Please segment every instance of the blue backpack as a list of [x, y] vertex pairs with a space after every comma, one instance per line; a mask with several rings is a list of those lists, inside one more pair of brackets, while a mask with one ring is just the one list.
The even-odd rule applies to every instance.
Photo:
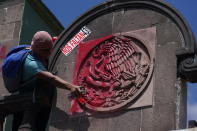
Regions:
[[12, 93], [13, 92], [17, 91], [20, 87], [22, 79], [22, 73], [23, 63], [25, 59], [31, 50], [27, 48], [31, 46], [28, 45], [20, 45], [11, 49], [8, 53], [6, 57], [3, 62], [2, 70], [2, 74], [4, 82], [4, 84], [8, 91]]

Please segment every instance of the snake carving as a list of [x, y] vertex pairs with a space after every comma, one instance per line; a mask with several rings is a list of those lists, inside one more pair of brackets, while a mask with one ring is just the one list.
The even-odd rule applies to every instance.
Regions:
[[144, 87], [142, 87], [146, 80], [150, 71], [150, 65], [151, 61], [147, 50], [142, 43], [138, 40], [132, 37], [124, 35], [119, 35], [117, 36], [113, 36], [101, 42], [92, 49], [88, 54], [81, 64], [78, 72], [77, 79], [78, 84], [84, 86], [87, 92], [84, 98], [87, 102], [86, 107], [93, 110], [100, 111], [109, 111], [118, 109], [136, 98], [138, 96], [135, 94], [140, 94]]

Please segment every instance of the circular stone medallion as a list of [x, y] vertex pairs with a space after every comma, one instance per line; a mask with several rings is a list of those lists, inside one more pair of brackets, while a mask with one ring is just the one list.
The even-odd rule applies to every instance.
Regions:
[[137, 98], [147, 86], [148, 82], [150, 79], [153, 70], [151, 62], [150, 54], [147, 47], [138, 39], [130, 36], [122, 35], [116, 35], [109, 38], [99, 43], [92, 49], [90, 51], [81, 64], [77, 76], [77, 84], [85, 87], [86, 93], [84, 97], [86, 104], [85, 106], [89, 109], [96, 111], [111, 111], [116, 110], [127, 104], [131, 102]]

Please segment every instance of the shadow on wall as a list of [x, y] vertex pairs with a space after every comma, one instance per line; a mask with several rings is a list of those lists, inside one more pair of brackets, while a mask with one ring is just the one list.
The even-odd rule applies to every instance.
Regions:
[[56, 116], [55, 116], [56, 118], [52, 120], [56, 120], [52, 122], [51, 121], [50, 126], [51, 126], [57, 129], [61, 130], [65, 130], [80, 131], [88, 131], [89, 125], [90, 127], [90, 121], [89, 123], [88, 117], [87, 115], [79, 116], [71, 117], [73, 116], [69, 115], [64, 111], [56, 107], [54, 108], [53, 109], [53, 114], [55, 111]]

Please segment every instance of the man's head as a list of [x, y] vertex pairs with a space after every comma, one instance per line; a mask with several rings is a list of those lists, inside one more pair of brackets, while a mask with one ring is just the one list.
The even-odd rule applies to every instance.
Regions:
[[31, 48], [33, 52], [34, 53], [39, 57], [42, 59], [48, 59], [51, 53], [53, 45], [52, 38], [50, 34], [48, 32], [44, 31], [39, 31], [35, 33], [32, 39], [31, 46]]

